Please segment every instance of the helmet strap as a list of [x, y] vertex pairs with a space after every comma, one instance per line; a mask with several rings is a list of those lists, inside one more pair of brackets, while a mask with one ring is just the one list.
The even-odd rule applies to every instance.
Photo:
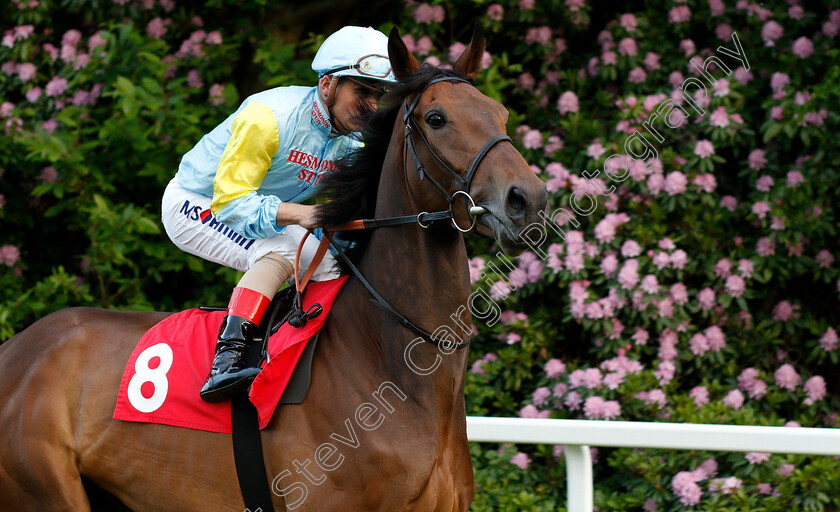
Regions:
[[335, 76], [331, 76], [331, 78], [327, 96], [326, 99], [326, 107], [329, 108], [334, 104], [335, 100], [336, 91], [339, 83], [340, 77]]

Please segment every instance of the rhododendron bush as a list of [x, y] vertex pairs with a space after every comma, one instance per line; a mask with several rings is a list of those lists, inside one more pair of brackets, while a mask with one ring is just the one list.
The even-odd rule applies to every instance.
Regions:
[[[538, 2], [523, 0], [471, 8], [469, 14], [481, 13], [489, 44], [480, 85], [507, 105], [519, 148], [550, 191], [551, 228], [529, 232], [530, 250], [506, 265], [493, 248], [475, 245], [470, 267], [474, 288], [487, 290], [501, 313], [475, 322], [479, 333], [472, 345], [467, 414], [554, 418], [837, 427], [837, 379], [840, 278], [838, 271], [836, 146], [828, 136], [837, 125], [839, 3], [805, 6], [793, 1], [770, 4], [713, 1], [644, 3], [617, 13], [586, 1]], [[760, 453], [717, 453], [630, 449], [594, 449], [596, 506], [603, 510], [765, 510], [833, 508], [840, 504], [840, 467], [834, 459]], [[563, 448], [522, 446], [490, 450], [474, 445], [478, 484], [474, 510], [552, 510], [565, 504]], [[425, 3], [405, 7], [413, 22], [405, 41], [432, 63], [451, 64], [463, 49], [448, 33], [450, 16], [464, 21], [466, 12], [453, 8], [435, 18]]]
[[[475, 323], [467, 383], [468, 415], [709, 423], [836, 428], [838, 420], [838, 331], [840, 327], [836, 145], [840, 99], [840, 1], [751, 3], [720, 0], [629, 2], [620, 10], [586, 0], [403, 3], [397, 20], [406, 43], [422, 62], [448, 66], [462, 53], [474, 18], [480, 19], [488, 44], [477, 86], [509, 107], [509, 134], [550, 191], [549, 226], [527, 232], [530, 249], [515, 259], [503, 259], [487, 240], [468, 236], [472, 285], [492, 299], [492, 306]], [[101, 14], [65, 5], [70, 21], [55, 17], [52, 2], [15, 0], [0, 10], [4, 22], [0, 52], [0, 174], [0, 216], [5, 227], [0, 235], [0, 338], [4, 339], [44, 313], [73, 304], [169, 309], [224, 300], [237, 275], [180, 253], [167, 241], [157, 219], [158, 199], [184, 151], [235, 107], [247, 88], [237, 75], [245, 68], [265, 86], [312, 82], [307, 63], [323, 34], [283, 43], [260, 25], [266, 6], [216, 2], [204, 12], [166, 0], [101, 2]], [[832, 458], [777, 454], [593, 448], [596, 506], [601, 510], [835, 510], [840, 503], [840, 464]], [[477, 489], [472, 510], [560, 510], [565, 506], [565, 464], [562, 446], [472, 445]]]

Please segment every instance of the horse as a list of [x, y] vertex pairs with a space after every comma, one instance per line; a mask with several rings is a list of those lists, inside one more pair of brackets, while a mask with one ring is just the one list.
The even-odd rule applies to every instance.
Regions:
[[[526, 249], [519, 235], [535, 223], [542, 223], [547, 201], [545, 186], [505, 135], [508, 110], [470, 84], [480, 69], [485, 42], [477, 26], [471, 41], [452, 69], [421, 66], [394, 29], [389, 36], [389, 54], [399, 84], [389, 95], [393, 101], [376, 113], [362, 151], [324, 184], [339, 196], [318, 211], [323, 225], [337, 225], [371, 212], [377, 217], [406, 216], [440, 210], [453, 212], [447, 224], [424, 222], [378, 229], [369, 235], [357, 266], [389, 304], [426, 333], [452, 325], [458, 339], [435, 346], [369, 303], [371, 294], [358, 277], [351, 277], [338, 296], [322, 330], [312, 365], [312, 385], [303, 404], [280, 406], [261, 434], [267, 474], [275, 510], [467, 511], [473, 496], [473, 473], [467, 439], [464, 390], [468, 349], [457, 349], [470, 341], [470, 315], [467, 308], [471, 289], [463, 231], [472, 228], [495, 241], [507, 254], [516, 255]], [[124, 365], [141, 336], [169, 313], [72, 308], [47, 315], [0, 346], [0, 492], [5, 510], [114, 510], [119, 502], [132, 511], [244, 510], [244, 503], [236, 480], [231, 435], [154, 424], [117, 421], [112, 418]]]

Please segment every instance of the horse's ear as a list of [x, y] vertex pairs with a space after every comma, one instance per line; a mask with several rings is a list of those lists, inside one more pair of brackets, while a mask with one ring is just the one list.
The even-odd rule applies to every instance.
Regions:
[[471, 80], [475, 78], [478, 73], [481, 69], [481, 64], [485, 48], [485, 40], [482, 28], [480, 22], [477, 20], [474, 25], [474, 31], [471, 41], [453, 67], [456, 70], [468, 76]]
[[388, 47], [390, 63], [394, 74], [398, 81], [403, 82], [406, 77], [420, 68], [420, 64], [408, 49], [401, 37], [397, 26], [395, 24], [390, 33]]

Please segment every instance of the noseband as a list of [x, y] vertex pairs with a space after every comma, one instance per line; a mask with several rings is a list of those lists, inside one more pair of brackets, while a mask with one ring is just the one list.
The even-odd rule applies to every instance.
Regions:
[[[461, 82], [471, 84], [468, 80], [457, 77], [447, 76], [437, 78], [427, 83], [409, 106], [404, 99], [403, 106], [403, 120], [405, 127], [405, 144], [404, 159], [406, 153], [410, 154], [413, 160], [421, 181], [427, 179], [446, 199], [449, 205], [449, 210], [452, 225], [458, 230], [465, 233], [473, 229], [479, 215], [486, 213], [486, 209], [476, 204], [470, 193], [473, 178], [479, 165], [487, 154], [497, 143], [505, 141], [512, 142], [510, 137], [505, 134], [499, 134], [492, 137], [475, 156], [464, 178], [443, 161], [434, 150], [414, 120], [413, 114], [424, 92], [431, 86], [440, 82]], [[423, 163], [418, 158], [413, 137], [415, 133], [419, 136], [429, 152], [441, 167], [447, 171], [462, 188], [451, 194], [428, 174]], [[454, 202], [458, 195], [463, 195], [470, 204], [469, 213], [472, 217], [472, 222], [469, 228], [463, 229], [457, 223], [454, 217]], [[404, 160], [404, 172], [409, 193], [416, 206], [421, 209], [414, 195], [408, 182], [406, 162]], [[425, 224], [418, 219], [418, 223], [426, 229], [430, 223]]]

